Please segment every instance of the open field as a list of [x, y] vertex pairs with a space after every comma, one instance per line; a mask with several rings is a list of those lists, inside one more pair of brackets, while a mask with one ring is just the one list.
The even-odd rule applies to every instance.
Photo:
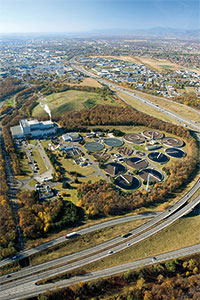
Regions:
[[66, 193], [66, 196], [63, 196], [63, 199], [69, 201], [73, 202], [76, 206], [77, 205], [79, 200], [77, 195], [77, 191], [76, 189], [81, 183], [91, 181], [91, 183], [93, 183], [102, 179], [104, 179], [103, 177], [99, 176], [91, 175], [91, 176], [80, 178], [79, 179], [79, 183], [73, 183], [69, 185], [71, 185], [73, 189], [66, 189], [62, 187], [62, 184], [59, 184], [55, 186], [56, 189], [65, 193]]
[[81, 176], [87, 176], [92, 174], [96, 172], [96, 170], [88, 166], [80, 167], [82, 166], [77, 165], [72, 161], [74, 160], [70, 158], [66, 158], [66, 159], [62, 157], [62, 158], [59, 159], [59, 161], [64, 169], [65, 169], [67, 173], [73, 171], [77, 172], [81, 174], [83, 175]]
[[[63, 114], [69, 111], [79, 110], [92, 108], [94, 106], [98, 104], [111, 105], [117, 105], [119, 104], [115, 103], [111, 97], [107, 97], [105, 100], [100, 94], [97, 93], [81, 91], [71, 90], [67, 90], [69, 91], [58, 93], [54, 93], [46, 97], [47, 103], [53, 115], [59, 114]], [[33, 109], [32, 115], [35, 117], [43, 116], [47, 114], [44, 110], [39, 104], [40, 101], [38, 101], [38, 105]]]
[[84, 78], [84, 80], [79, 83], [71, 83], [67, 82], [65, 83], [71, 86], [85, 86], [94, 87], [101, 88], [102, 86], [99, 82], [92, 78]]
[[200, 227], [200, 220], [199, 216], [188, 216], [183, 218], [182, 218], [175, 223], [160, 232], [137, 244], [129, 247], [121, 252], [114, 254], [99, 261], [88, 265], [83, 268], [81, 268], [88, 272], [91, 272], [102, 269], [111, 267], [119, 264], [119, 260], [121, 264], [122, 264], [147, 257], [155, 256], [159, 254], [178, 249], [199, 243], [200, 240], [199, 231], [195, 229]]
[[[159, 97], [144, 93], [136, 90], [132, 90], [136, 95], [152, 102], [162, 107], [180, 115], [186, 118], [199, 122], [199, 114], [193, 111], [188, 107], [183, 106], [179, 104], [174, 101], [169, 101], [169, 100], [162, 97]], [[119, 95], [127, 101], [127, 103], [134, 107], [136, 109], [146, 113], [163, 120], [176, 124], [177, 122], [169, 117], [164, 115], [162, 112], [157, 111], [141, 102], [121, 92], [118, 92]]]
[[34, 187], [35, 187], [35, 186], [38, 182], [34, 179], [29, 182], [29, 186]]
[[61, 247], [56, 250], [55, 251], [53, 247], [52, 250], [46, 251], [41, 252], [41, 254], [34, 256], [36, 257], [31, 258], [31, 265], [35, 265], [38, 264], [66, 255], [68, 255], [75, 252], [80, 251], [99, 244], [109, 240], [113, 238], [127, 233], [131, 230], [143, 224], [149, 220], [151, 219], [146, 219], [144, 220], [138, 220], [116, 225], [99, 230], [92, 232], [82, 236], [80, 236], [71, 240], [66, 241]]

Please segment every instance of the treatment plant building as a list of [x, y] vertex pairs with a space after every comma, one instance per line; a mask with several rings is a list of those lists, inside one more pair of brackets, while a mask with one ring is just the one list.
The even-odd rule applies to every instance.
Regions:
[[37, 120], [36, 119], [32, 120], [23, 119], [22, 121], [21, 119], [18, 126], [11, 127], [11, 131], [13, 138], [23, 138], [27, 137], [34, 138], [38, 138], [47, 137], [55, 134], [57, 130], [57, 125], [53, 122], [51, 120], [45, 121], [40, 121], [40, 122]]

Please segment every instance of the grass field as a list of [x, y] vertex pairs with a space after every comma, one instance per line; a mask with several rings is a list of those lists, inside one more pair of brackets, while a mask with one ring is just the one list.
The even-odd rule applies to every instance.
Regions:
[[14, 96], [12, 97], [8, 100], [7, 100], [3, 106], [3, 107], [8, 106], [12, 106], [13, 108], [14, 104]]
[[35, 187], [35, 186], [38, 182], [37, 181], [33, 179], [33, 181], [32, 179], [29, 183], [29, 186], [34, 187]]
[[[174, 101], [168, 101], [170, 100], [164, 98], [151, 95], [141, 92], [134, 90], [133, 91], [136, 95], [141, 97], [144, 99], [149, 100], [154, 103], [157, 104], [162, 107], [180, 115], [186, 118], [199, 122], [199, 114], [193, 111], [189, 108], [185, 106], [183, 106], [179, 104]], [[161, 112], [157, 111], [141, 102], [123, 93], [119, 92], [118, 94], [127, 101], [128, 104], [141, 111], [151, 115], [169, 122], [175, 123], [176, 124], [177, 122], [169, 117], [165, 115]]]
[[182, 218], [175, 223], [160, 232], [149, 238], [135, 245], [131, 246], [124, 250], [111, 256], [105, 258], [97, 262], [88, 265], [81, 269], [83, 269], [89, 272], [111, 267], [120, 264], [128, 263], [129, 262], [143, 258], [146, 256], [148, 257], [155, 256], [162, 253], [175, 250], [192, 245], [200, 242], [199, 232], [197, 229], [200, 225], [200, 220], [199, 216], [188, 216], [183, 218]]
[[66, 241], [58, 250], [54, 250], [54, 248], [51, 249], [53, 250], [45, 251], [41, 252], [41, 254], [34, 256], [36, 257], [31, 258], [31, 265], [34, 265], [47, 261], [66, 255], [68, 255], [75, 252], [80, 251], [99, 244], [109, 240], [115, 237], [120, 236], [129, 232], [130, 230], [135, 228], [143, 224], [149, 220], [151, 219], [145, 219], [143, 220], [138, 220], [116, 225], [99, 230], [95, 231], [79, 237]]
[[98, 175], [99, 176], [92, 175], [91, 176], [80, 178], [79, 179], [79, 183], [73, 183], [69, 185], [71, 185], [73, 189], [66, 189], [62, 187], [62, 184], [58, 184], [54, 187], [58, 190], [66, 193], [66, 196], [63, 197], [64, 200], [70, 201], [77, 205], [77, 204], [79, 200], [77, 194], [77, 189], [80, 184], [84, 182], [88, 182], [90, 179], [91, 183], [93, 183], [102, 179], [103, 179], [102, 177]]
[[[107, 97], [105, 100], [100, 94], [97, 93], [89, 92], [82, 91], [70, 90], [65, 92], [52, 94], [46, 97], [48, 105], [53, 115], [59, 114], [63, 114], [69, 111], [80, 110], [93, 107], [94, 106], [98, 104], [111, 105], [119, 105], [113, 101], [111, 97]], [[35, 117], [43, 116], [47, 114], [39, 104], [39, 100], [37, 105], [33, 110], [32, 115]]]
[[62, 165], [63, 168], [68, 172], [73, 171], [81, 173], [83, 176], [87, 176], [92, 174], [96, 172], [97, 171], [89, 166], [82, 167], [78, 165], [77, 165], [72, 161], [74, 160], [69, 158], [67, 159], [66, 159], [62, 157], [59, 160], [59, 161]]
[[92, 78], [84, 78], [84, 80], [77, 84], [78, 83], [73, 83], [75, 84], [67, 82], [65, 83], [69, 85], [72, 86], [86, 86], [93, 87], [97, 87], [101, 88], [102, 86], [99, 82]]
[[[124, 92], [116, 92], [118, 93], [120, 97], [124, 98], [125, 101], [130, 105], [137, 110], [152, 116], [163, 120], [168, 122], [176, 124], [177, 122], [164, 114], [163, 113], [156, 110], [155, 110], [149, 106], [139, 101], [128, 95], [123, 93]], [[137, 94], [135, 91], [133, 92], [136, 94]], [[144, 99], [146, 98], [144, 97], [143, 97]], [[144, 95], [146, 95], [145, 93]]]

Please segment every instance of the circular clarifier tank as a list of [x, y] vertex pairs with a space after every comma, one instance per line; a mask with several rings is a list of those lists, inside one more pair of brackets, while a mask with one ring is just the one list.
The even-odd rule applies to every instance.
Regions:
[[100, 143], [96, 142], [89, 142], [84, 145], [85, 149], [89, 150], [87, 151], [95, 152], [100, 151], [104, 149], [104, 145]]
[[154, 169], [150, 168], [145, 168], [147, 169], [144, 169], [140, 171], [139, 171], [138, 175], [144, 180], [149, 180], [149, 183], [158, 182], [162, 181], [163, 179], [163, 174], [158, 171]]
[[148, 154], [148, 158], [153, 161], [158, 163], [163, 164], [169, 161], [169, 157], [166, 155], [164, 153], [155, 151], [156, 152], [152, 152]]
[[171, 147], [173, 148], [169, 148], [164, 151], [170, 156], [176, 158], [181, 158], [187, 155], [186, 154], [183, 150], [177, 148]]
[[116, 185], [123, 189], [130, 190], [136, 189], [140, 187], [141, 185], [141, 183], [139, 179], [135, 176], [128, 174], [124, 175], [121, 175], [116, 178], [114, 182]]
[[123, 165], [116, 162], [110, 162], [112, 163], [105, 164], [104, 167], [104, 171], [108, 173], [113, 176], [118, 176], [116, 175], [124, 174], [126, 171], [126, 167]]

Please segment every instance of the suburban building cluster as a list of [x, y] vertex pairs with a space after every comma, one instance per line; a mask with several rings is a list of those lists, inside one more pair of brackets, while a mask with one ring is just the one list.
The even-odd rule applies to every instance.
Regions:
[[65, 50], [60, 50], [57, 44], [52, 48], [51, 42], [47, 43], [41, 41], [39, 45], [33, 42], [29, 42], [23, 43], [19, 45], [17, 43], [5, 44], [1, 45], [0, 50], [0, 79], [9, 77], [13, 77], [18, 79], [29, 80], [46, 80], [44, 79], [52, 80], [57, 77], [61, 78], [64, 77], [70, 81], [74, 82], [78, 82], [82, 80], [84, 76], [81, 74], [73, 70], [68, 64], [67, 54]]
[[143, 64], [137, 64], [122, 60], [118, 59], [110, 59], [99, 57], [83, 57], [85, 58], [80, 58], [80, 62], [85, 64], [92, 72], [106, 79], [117, 83], [124, 84], [129, 84], [133, 87], [139, 90], [151, 90], [157, 94], [167, 97], [181, 96], [183, 92], [185, 87], [190, 87], [194, 89], [194, 92], [199, 95], [200, 93], [200, 76], [195, 71], [179, 70], [173, 70], [166, 72], [160, 72], [150, 69], [147, 65]]

